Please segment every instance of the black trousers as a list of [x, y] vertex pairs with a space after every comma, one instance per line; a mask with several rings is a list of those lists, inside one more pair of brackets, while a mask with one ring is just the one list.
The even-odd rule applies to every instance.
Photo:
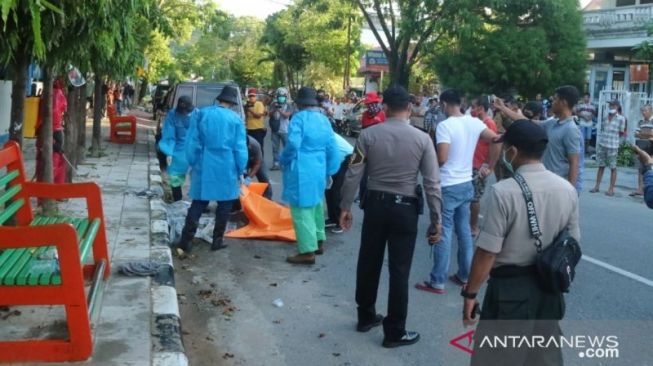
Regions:
[[267, 133], [267, 129], [247, 129], [247, 134], [256, 140], [259, 144], [261, 148], [261, 153], [263, 157], [264, 155], [264, 140]]
[[341, 198], [341, 189], [345, 179], [346, 173], [348, 169], [351, 155], [345, 156], [345, 158], [340, 167], [339, 171], [332, 177], [333, 181], [331, 188], [325, 191], [326, 202], [328, 215], [328, 219], [333, 222], [337, 223], [339, 220], [341, 212], [340, 206]]
[[563, 364], [561, 349], [555, 346], [547, 347], [503, 347], [499, 345], [493, 347], [487, 340], [512, 336], [528, 337], [529, 341], [535, 336], [543, 336], [547, 341], [552, 337], [556, 337], [562, 334], [558, 322], [563, 318], [565, 311], [565, 304], [563, 295], [544, 292], [539, 287], [534, 273], [518, 275], [498, 276], [491, 275], [484, 299], [480, 321], [474, 336], [474, 353], [472, 357], [471, 365], [476, 366], [506, 365], [523, 366], [538, 366], [559, 365]]
[[383, 323], [385, 338], [395, 340], [404, 336], [408, 302], [408, 284], [417, 232], [418, 213], [416, 204], [397, 203], [393, 200], [371, 198], [367, 196], [363, 223], [361, 245], [358, 259], [356, 289], [356, 300], [358, 307], [358, 320], [360, 324], [368, 324], [374, 320], [376, 313], [375, 306], [380, 276], [383, 265], [386, 243], [388, 247], [389, 287], [387, 314]]

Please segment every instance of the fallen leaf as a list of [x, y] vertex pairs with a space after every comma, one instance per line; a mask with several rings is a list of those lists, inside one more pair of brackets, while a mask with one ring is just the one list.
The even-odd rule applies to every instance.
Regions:
[[338, 357], [342, 354], [339, 353], [332, 353], [333, 356]]
[[254, 258], [257, 259], [262, 259], [262, 257], [258, 255], [254, 255]]
[[276, 283], [271, 283], [270, 286], [272, 287], [276, 287], [279, 285]]
[[273, 323], [276, 324], [281, 324], [281, 320], [274, 320]]
[[214, 283], [211, 283], [210, 286], [211, 288], [215, 288], [218, 286]]
[[213, 342], [214, 340], [212, 337], [208, 336], [206, 338], [207, 341]]
[[318, 337], [321, 338], [323, 338], [327, 335], [324, 333], [320, 333]]
[[223, 360], [224, 359], [234, 358], [235, 356], [233, 354], [229, 353], [225, 353], [223, 356]]

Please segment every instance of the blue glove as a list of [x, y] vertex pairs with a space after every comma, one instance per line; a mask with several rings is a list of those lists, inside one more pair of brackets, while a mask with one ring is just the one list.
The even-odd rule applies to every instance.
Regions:
[[250, 177], [246, 177], [244, 180], [244, 185], [248, 187], [249, 187], [252, 182], [252, 179]]

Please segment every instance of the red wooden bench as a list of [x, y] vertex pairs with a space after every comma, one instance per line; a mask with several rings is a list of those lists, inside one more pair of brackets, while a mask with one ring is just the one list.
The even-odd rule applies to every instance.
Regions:
[[131, 115], [125, 116], [117, 116], [114, 105], [109, 105], [107, 108], [107, 113], [110, 123], [110, 141], [116, 143], [124, 143], [133, 144], [136, 139], [136, 127], [137, 122], [136, 117]]
[[[23, 362], [46, 361], [51, 362], [88, 360], [92, 353], [91, 314], [98, 310], [103, 286], [110, 273], [110, 267], [100, 189], [96, 183], [54, 184], [27, 182], [20, 147], [10, 140], [0, 151], [0, 305], [63, 305], [65, 309], [68, 334], [67, 339], [0, 340], [0, 362]], [[30, 202], [31, 197], [57, 199], [86, 198], [88, 216], [83, 218], [34, 216]], [[50, 259], [50, 263], [58, 263], [58, 269], [40, 265], [46, 252], [52, 253], [55, 248], [58, 258]], [[85, 291], [85, 279], [92, 279], [90, 290]], [[6, 225], [13, 218], [11, 226]]]

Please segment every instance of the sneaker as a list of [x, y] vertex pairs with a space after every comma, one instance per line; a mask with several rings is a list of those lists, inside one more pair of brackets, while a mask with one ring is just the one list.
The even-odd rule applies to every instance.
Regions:
[[419, 283], [414, 286], [419, 290], [435, 294], [444, 294], [445, 290], [440, 288], [436, 288], [431, 285], [428, 281], [424, 281], [423, 283]]
[[420, 334], [416, 332], [406, 331], [404, 336], [396, 340], [392, 340], [384, 338], [382, 346], [386, 348], [393, 348], [410, 345], [414, 344], [418, 342], [420, 338]]
[[270, 170], [275, 171], [281, 170], [280, 169], [280, 165], [277, 163], [275, 163], [270, 169]]
[[340, 234], [344, 232], [344, 228], [343, 230], [339, 225], [337, 225], [331, 229], [331, 233], [336, 234]]
[[339, 225], [335, 222], [330, 220], [326, 220], [325, 223], [325, 228], [332, 228], [337, 226]]

